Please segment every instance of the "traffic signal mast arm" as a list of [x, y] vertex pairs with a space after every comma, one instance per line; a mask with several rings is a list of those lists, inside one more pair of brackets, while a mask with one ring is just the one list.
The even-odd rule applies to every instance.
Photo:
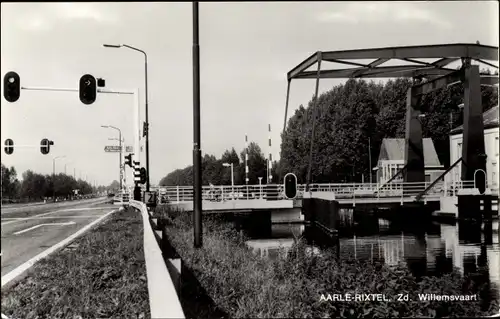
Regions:
[[[21, 90], [41, 91], [45, 91], [66, 92], [79, 92], [79, 89], [67, 88], [61, 88], [39, 87], [21, 87]], [[118, 94], [133, 95], [135, 91], [121, 90], [114, 90], [98, 88], [97, 91], [98, 93], [111, 94]]]
[[[87, 105], [94, 103], [97, 93], [110, 94], [120, 94], [133, 95], [134, 99], [134, 118], [135, 144], [136, 154], [134, 155], [134, 159], [139, 162], [141, 133], [140, 114], [139, 89], [129, 90], [113, 90], [96, 87], [104, 84], [101, 78], [99, 84], [96, 79], [91, 74], [86, 74], [80, 78], [79, 84], [78, 88], [35, 87], [23, 86], [20, 85], [21, 81], [19, 75], [15, 72], [10, 71], [4, 77], [4, 97], [8, 102], [13, 103], [19, 100], [21, 90], [63, 92], [75, 92], [80, 93], [80, 101]], [[135, 193], [140, 190], [136, 185]], [[49, 146], [47, 150], [51, 147]]]
[[41, 146], [39, 145], [21, 145], [13, 144], [12, 147], [19, 148], [37, 148]]
[[15, 147], [16, 148], [35, 148], [40, 147], [42, 154], [48, 154], [50, 150], [50, 146], [55, 144], [54, 143], [54, 142], [47, 139], [42, 139], [41, 143], [38, 145], [20, 145], [14, 144], [13, 140], [11, 139], [6, 139], [5, 142], [5, 152], [9, 155], [13, 153]]

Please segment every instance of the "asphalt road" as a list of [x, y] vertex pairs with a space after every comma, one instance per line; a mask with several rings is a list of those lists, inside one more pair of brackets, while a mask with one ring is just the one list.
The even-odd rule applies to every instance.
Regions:
[[[1, 207], [1, 217], [15, 217], [15, 214], [25, 215], [26, 216], [33, 213], [37, 213], [44, 212], [52, 210], [55, 208], [65, 207], [63, 208], [71, 207], [75, 207], [84, 203], [91, 203], [100, 202], [104, 200], [107, 200], [106, 197], [100, 197], [100, 198], [77, 200], [73, 201], [65, 201], [53, 203], [53, 202], [42, 203], [20, 204], [16, 204], [7, 206], [5, 205]], [[9, 216], [6, 215], [9, 214]]]
[[3, 276], [40, 253], [70, 236], [88, 224], [109, 212], [120, 207], [108, 203], [108, 199], [102, 198], [75, 202], [61, 206], [55, 204], [39, 206], [34, 210], [29, 207], [6, 214], [2, 213], [1, 218], [1, 276]]

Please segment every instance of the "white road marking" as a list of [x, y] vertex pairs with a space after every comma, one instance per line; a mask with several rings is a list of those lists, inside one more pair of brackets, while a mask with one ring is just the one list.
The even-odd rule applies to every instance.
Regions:
[[59, 226], [72, 225], [77, 224], [73, 221], [69, 221], [71, 222], [61, 223], [48, 223], [36, 225], [20, 231], [14, 233], [14, 235], [18, 235], [43, 226]]
[[[36, 219], [39, 217], [57, 213], [59, 212], [68, 211], [70, 210], [63, 209], [61, 210], [59, 210], [45, 213], [36, 215], [29, 217], [20, 218], [16, 220], [7, 221], [7, 222], [1, 224], [2, 226], [5, 225], [21, 221], [26, 220]], [[83, 208], [78, 210], [103, 210], [110, 209], [105, 207], [103, 208]]]
[[46, 257], [50, 254], [67, 245], [81, 235], [87, 231], [92, 227], [100, 222], [105, 218], [117, 210], [115, 210], [107, 213], [98, 219], [92, 222], [65, 239], [44, 251], [29, 260], [11, 271], [5, 275], [1, 279], [1, 287], [2, 287], [20, 275], [28, 269], [34, 264], [41, 259]]
[[[47, 203], [31, 204], [32, 205], [20, 206], [15, 207], [17, 206], [2, 207], [1, 215], [4, 215], [18, 212], [20, 210], [26, 208], [30, 208], [34, 206], [39, 206], [53, 204], [48, 202]], [[53, 207], [53, 209], [60, 208], [67, 206], [85, 204], [94, 204], [99, 202], [100, 201], [105, 201], [102, 199], [100, 199], [95, 200], [82, 200], [70, 202], [65, 202], [57, 204], [60, 206]], [[4, 211], [6, 210], [11, 210], [9, 211]]]
[[69, 209], [65, 209], [59, 210], [59, 212], [64, 211], [74, 211], [91, 210], [99, 210], [108, 209], [111, 207], [103, 207], [99, 208], [79, 208]]
[[[80, 215], [78, 216], [44, 216], [36, 218], [34, 218], [35, 220], [46, 219], [63, 219], [68, 218], [66, 219], [77, 218], [97, 218], [101, 216], [99, 215]], [[1, 220], [18, 220], [23, 219], [22, 217], [14, 218], [16, 217], [12, 217], [8, 218], [4, 218]]]

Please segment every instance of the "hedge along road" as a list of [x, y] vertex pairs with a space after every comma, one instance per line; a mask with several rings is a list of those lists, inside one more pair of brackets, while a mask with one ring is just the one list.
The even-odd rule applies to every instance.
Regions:
[[18, 267], [43, 252], [69, 237], [84, 227], [110, 212], [117, 209], [117, 207], [106, 203], [101, 199], [99, 200], [87, 201], [78, 203], [69, 207], [55, 209], [37, 214], [31, 214], [27, 217], [14, 217], [9, 214], [8, 217], [2, 216], [1, 230], [2, 240], [1, 265], [2, 287], [4, 284], [4, 279], [9, 278], [15, 273], [19, 271]]

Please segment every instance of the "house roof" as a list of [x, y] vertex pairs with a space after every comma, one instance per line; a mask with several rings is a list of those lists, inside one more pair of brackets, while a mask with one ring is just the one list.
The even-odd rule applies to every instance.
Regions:
[[[379, 156], [379, 160], [405, 160], [405, 139], [401, 138], [384, 138], [381, 147]], [[425, 167], [435, 166], [441, 166], [440, 162], [433, 143], [431, 138], [423, 138], [424, 162]]]
[[[483, 121], [484, 129], [499, 127], [499, 107], [498, 105], [494, 107], [483, 113]], [[451, 130], [450, 134], [452, 135], [461, 134], [463, 131], [463, 125], [461, 125]]]

